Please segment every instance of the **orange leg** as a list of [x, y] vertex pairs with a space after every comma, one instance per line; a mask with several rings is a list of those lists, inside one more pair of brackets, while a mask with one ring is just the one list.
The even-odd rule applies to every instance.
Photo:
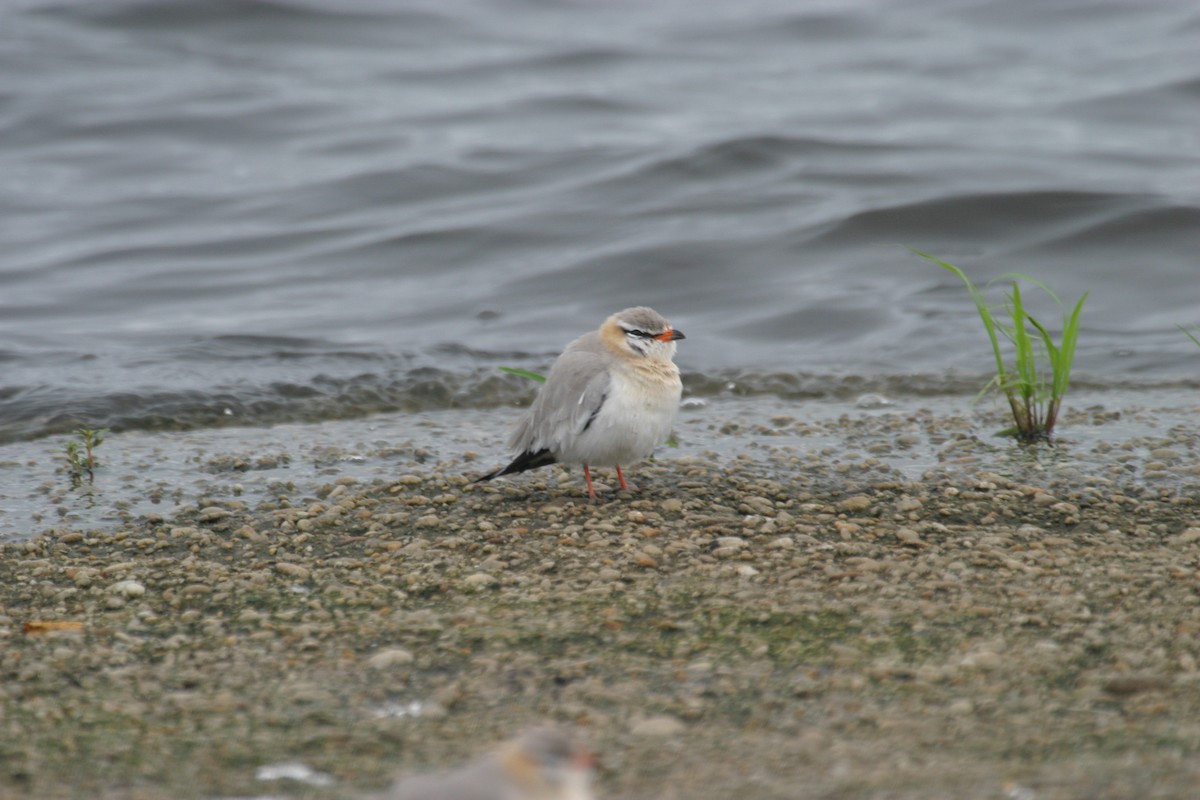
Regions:
[[591, 500], [595, 501], [597, 498], [592, 482], [588, 466], [584, 463], [583, 468], [588, 492]]
[[628, 486], [626, 482], [625, 478], [619, 465], [615, 465], [617, 475], [619, 479], [620, 489], [623, 491], [628, 491]]

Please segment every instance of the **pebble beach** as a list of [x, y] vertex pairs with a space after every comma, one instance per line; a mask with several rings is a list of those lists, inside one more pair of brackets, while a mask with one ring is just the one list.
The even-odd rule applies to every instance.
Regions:
[[[679, 447], [627, 471], [634, 491], [598, 484], [602, 501], [589, 504], [579, 474], [559, 466], [478, 486], [470, 481], [500, 456], [501, 426], [482, 434], [443, 418], [459, 437], [432, 448], [358, 445], [344, 462], [329, 452], [310, 482], [267, 482], [261, 492], [226, 491], [216, 483], [164, 513], [140, 513], [92, 528], [71, 520], [0, 544], [0, 798], [355, 798], [383, 789], [399, 774], [451, 766], [547, 719], [572, 726], [598, 754], [597, 796], [635, 798], [1186, 798], [1200, 789], [1200, 511], [1196, 504], [1195, 435], [1181, 424], [1187, 413], [1117, 409], [1110, 402], [1066, 416], [1060, 448], [1025, 449], [990, 436], [999, 415], [828, 409], [823, 419], [805, 422], [771, 409], [711, 408], [681, 415]], [[277, 465], [255, 449], [207, 454], [206, 469], [244, 480]], [[380, 475], [350, 469], [362, 457], [381, 463]], [[311, 460], [292, 436], [277, 448]]]

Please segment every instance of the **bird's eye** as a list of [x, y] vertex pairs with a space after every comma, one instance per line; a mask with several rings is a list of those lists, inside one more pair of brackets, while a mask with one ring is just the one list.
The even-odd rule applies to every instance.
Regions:
[[629, 335], [644, 339], [654, 338], [654, 335], [640, 330], [635, 329], [631, 329], [626, 331], [627, 335]]

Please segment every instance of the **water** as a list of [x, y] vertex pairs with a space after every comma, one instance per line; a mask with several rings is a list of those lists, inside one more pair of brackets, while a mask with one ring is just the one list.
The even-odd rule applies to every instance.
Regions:
[[991, 357], [974, 311], [955, 279], [907, 252], [911, 245], [960, 264], [981, 283], [1013, 269], [1038, 275], [1071, 303], [1088, 290], [1076, 375], [1083, 386], [1193, 386], [1200, 352], [1175, 326], [1200, 322], [1200, 6], [1184, 2], [1030, 0], [793, 2], [688, 3], [504, 2], [42, 2], [5, 0], [0, 14], [0, 442], [31, 440], [87, 424], [132, 431], [319, 421], [378, 413], [518, 403], [530, 387], [496, 373], [499, 364], [543, 368], [564, 343], [626, 305], [652, 304], [688, 334], [679, 355], [691, 395], [739, 391], [810, 397], [974, 391]]

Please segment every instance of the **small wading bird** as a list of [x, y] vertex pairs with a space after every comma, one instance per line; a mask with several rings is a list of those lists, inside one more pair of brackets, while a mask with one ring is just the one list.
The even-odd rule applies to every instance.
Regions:
[[508, 443], [517, 456], [508, 466], [477, 479], [476, 483], [557, 463], [581, 464], [590, 498], [596, 500], [589, 466], [615, 467], [621, 490], [629, 489], [620, 466], [646, 458], [669, 437], [680, 399], [682, 389], [678, 367], [673, 363], [677, 340], [686, 338], [653, 309], [635, 306], [612, 315], [598, 329], [571, 342], [552, 366], [534, 402], [521, 418]]
[[591, 784], [595, 762], [590, 751], [580, 746], [564, 731], [554, 727], [545, 727], [534, 730], [503, 746], [496, 752], [460, 769], [446, 774], [421, 776], [402, 780], [388, 792], [374, 796], [374, 800], [594, 800]]

